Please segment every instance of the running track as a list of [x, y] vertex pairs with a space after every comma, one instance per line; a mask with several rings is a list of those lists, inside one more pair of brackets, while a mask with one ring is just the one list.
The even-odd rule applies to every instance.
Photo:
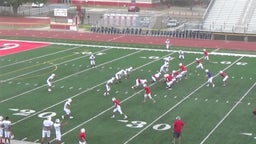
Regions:
[[[140, 44], [161, 45], [165, 46], [165, 41], [167, 37], [163, 37], [143, 36], [125, 35], [117, 34], [103, 34], [87, 32], [78, 32], [66, 31], [44, 30], [0, 30], [0, 36], [4, 36], [27, 37], [45, 38], [54, 39], [76, 40], [91, 41], [109, 42], [122, 43], [133, 43]], [[170, 38], [171, 40], [172, 45], [179, 46], [187, 47], [204, 48], [212, 48], [239, 50], [252, 51], [256, 51], [256, 42], [250, 42], [230, 41], [210, 40], [190, 39], [186, 39]]]

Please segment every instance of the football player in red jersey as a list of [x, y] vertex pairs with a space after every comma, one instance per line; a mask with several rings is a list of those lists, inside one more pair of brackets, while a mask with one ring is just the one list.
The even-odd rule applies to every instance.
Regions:
[[180, 81], [182, 76], [178, 71], [174, 70], [172, 71], [172, 75], [176, 82]]
[[[202, 63], [200, 59], [198, 58], [196, 58], [196, 62], [197, 64], [196, 69], [200, 68], [201, 69], [203, 70], [204, 68]], [[196, 70], [195, 70], [196, 72], [198, 71]]]
[[223, 79], [222, 82], [223, 80], [223, 86], [226, 86], [227, 82], [228, 76], [225, 72], [221, 71], [220, 70], [219, 75], [224, 78]]
[[204, 57], [203, 55], [205, 61], [206, 59], [208, 62], [209, 58], [209, 54], [207, 50], [205, 49], [203, 49], [203, 53]]
[[144, 101], [143, 102], [145, 103], [147, 98], [151, 99], [153, 102], [153, 103], [157, 102], [153, 99], [155, 98], [152, 98], [151, 94], [151, 90], [150, 87], [145, 84], [143, 85], [144, 87], [144, 92], [145, 90], [144, 97]]
[[181, 63], [179, 63], [179, 68], [181, 72], [179, 73], [183, 76], [181, 77], [185, 77], [186, 79], [187, 70], [186, 66], [185, 66]]
[[113, 96], [112, 101], [114, 104], [113, 114], [111, 118], [115, 118], [115, 112], [118, 111], [123, 117], [123, 119], [126, 119], [127, 118], [127, 114], [126, 116], [122, 111], [120, 103], [120, 101], [114, 97]]
[[83, 127], [80, 131], [78, 138], [79, 138], [79, 144], [87, 144], [86, 139], [86, 132], [84, 128]]

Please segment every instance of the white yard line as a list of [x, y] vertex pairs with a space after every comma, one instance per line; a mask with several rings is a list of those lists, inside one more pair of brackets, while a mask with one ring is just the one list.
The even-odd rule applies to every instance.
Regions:
[[[162, 114], [156, 119], [149, 124], [144, 128], [137, 133], [133, 136], [123, 143], [124, 144], [126, 144], [133, 140], [133, 139], [139, 135], [147, 129], [152, 126], [152, 125], [163, 117], [170, 112], [175, 108], [185, 101], [186, 100], [192, 95], [195, 93], [200, 89], [205, 86], [206, 82], [204, 82], [204, 83], [189, 94], [186, 96], [172, 107], [168, 110]], [[225, 70], [229, 68], [235, 64], [244, 57], [241, 57], [238, 59], [230, 65], [223, 70]], [[215, 77], [218, 75], [213, 76]]]
[[219, 122], [209, 133], [200, 143], [200, 144], [204, 144], [205, 142], [212, 134], [222, 123], [231, 113], [241, 102], [248, 94], [256, 85], [256, 81], [248, 90], [240, 99], [230, 110]]
[[[123, 49], [137, 50], [154, 51], [160, 51], [164, 52], [162, 51], [169, 52], [178, 52], [178, 50], [172, 50], [160, 49], [144, 48], [125, 47], [113, 46], [94, 45], [88, 44], [82, 44], [66, 43], [52, 42], [48, 42], [46, 43], [50, 43], [58, 45], [62, 45], [79, 46], [86, 46], [90, 47], [105, 48]], [[256, 57], [256, 55], [250, 54], [242, 54], [230, 53], [226, 52], [228, 53], [220, 52], [211, 52], [211, 55], [219, 55], [228, 56], [245, 57]], [[201, 54], [204, 52], [187, 51], [184, 51], [184, 53]], [[12, 40], [14, 41], [31, 42], [35, 42], [37, 41], [32, 41], [16, 40]], [[7, 39], [1, 39], [4, 40], [9, 40]], [[37, 42], [40, 43], [44, 43], [42, 42]], [[11, 41], [10, 39], [9, 41]]]

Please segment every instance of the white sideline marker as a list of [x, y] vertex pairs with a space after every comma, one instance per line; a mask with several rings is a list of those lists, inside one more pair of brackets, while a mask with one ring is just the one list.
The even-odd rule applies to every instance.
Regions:
[[239, 133], [243, 135], [252, 136], [252, 133]]
[[116, 120], [120, 122], [126, 123], [129, 121], [127, 120]]

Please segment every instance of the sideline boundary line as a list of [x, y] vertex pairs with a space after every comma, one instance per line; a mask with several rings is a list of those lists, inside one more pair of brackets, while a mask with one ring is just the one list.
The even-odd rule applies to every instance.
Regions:
[[[85, 44], [78, 44], [66, 43], [50, 42], [49, 42], [50, 44], [61, 45], [79, 46], [95, 47], [102, 48], [108, 48], [123, 49], [140, 50], [154, 51], [169, 52], [179, 52], [179, 50], [172, 50], [160, 49], [156, 49], [142, 48], [126, 47], [110, 46], [97, 45]], [[210, 52], [210, 54], [214, 55], [231, 56], [242, 57], [240, 56], [245, 57], [255, 57], [256, 59], [256, 55], [248, 54], [240, 54], [232, 53]], [[188, 51], [184, 51], [184, 53], [202, 54], [204, 53], [202, 52]], [[38, 41], [34, 41], [18, 40], [10, 40], [11, 41], [15, 41], [32, 42], [36, 42], [41, 43]], [[9, 39], [1, 39], [3, 40], [7, 40]], [[231, 49], [230, 51], [232, 51]]]

